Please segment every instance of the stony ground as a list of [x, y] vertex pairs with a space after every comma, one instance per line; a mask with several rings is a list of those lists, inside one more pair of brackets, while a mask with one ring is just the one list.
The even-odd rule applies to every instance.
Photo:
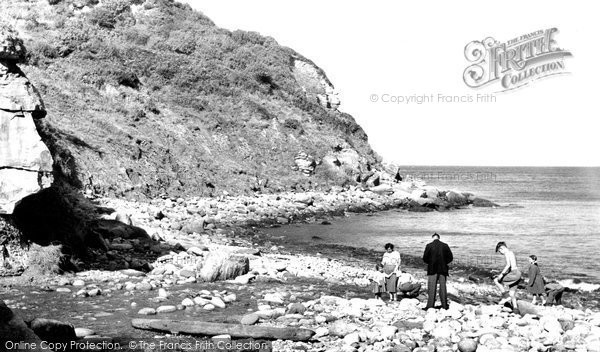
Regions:
[[[249, 221], [274, 224], [295, 221], [322, 221], [339, 209], [340, 195], [314, 194], [290, 195], [259, 198], [205, 199], [161, 199], [147, 203], [110, 199], [98, 200], [99, 205], [116, 210], [107, 217], [145, 229], [150, 239], [122, 236], [107, 239], [108, 252], [98, 255], [97, 270], [85, 270], [79, 273], [37, 279], [31, 287], [16, 279], [3, 279], [2, 294], [7, 304], [30, 318], [39, 316], [59, 319], [75, 325], [78, 336], [89, 341], [102, 340], [114, 341], [124, 337], [174, 337], [168, 334], [132, 329], [130, 319], [144, 317], [220, 322], [309, 329], [315, 332], [314, 338], [307, 342], [273, 341], [274, 350], [347, 351], [547, 351], [551, 350], [600, 351], [600, 314], [597, 306], [579, 309], [560, 307], [529, 307], [529, 314], [520, 316], [497, 304], [501, 296], [488, 281], [463, 275], [454, 275], [448, 289], [452, 303], [448, 311], [423, 311], [425, 296], [393, 302], [374, 300], [370, 295], [368, 276], [372, 263], [365, 256], [344, 254], [343, 250], [328, 251], [326, 247], [302, 252], [302, 248], [287, 248], [249, 225]], [[247, 257], [248, 273], [225, 281], [205, 282], [207, 264], [221, 257]], [[382, 209], [391, 204], [375, 193], [356, 190], [341, 196], [349, 207]], [[406, 270], [424, 284], [423, 272], [407, 260]]]

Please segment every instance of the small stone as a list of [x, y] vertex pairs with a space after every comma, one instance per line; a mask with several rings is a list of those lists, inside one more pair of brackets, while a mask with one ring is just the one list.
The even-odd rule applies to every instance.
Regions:
[[152, 285], [149, 283], [145, 282], [141, 282], [135, 285], [135, 289], [141, 291], [148, 291], [152, 290]]
[[277, 294], [266, 294], [263, 299], [268, 302], [278, 304], [283, 304], [284, 302], [281, 296]]
[[240, 323], [244, 325], [253, 325], [258, 322], [259, 318], [259, 316], [258, 315], [254, 313], [250, 313], [245, 315], [241, 318]]
[[225, 302], [220, 298], [218, 297], [213, 297], [210, 302], [212, 302], [210, 303], [216, 307], [221, 308], [225, 308], [226, 306]]
[[223, 301], [226, 303], [228, 303], [233, 302], [237, 300], [237, 298], [236, 294], [232, 293], [223, 297]]
[[68, 288], [64, 287], [60, 287], [56, 289], [56, 292], [63, 293], [69, 293], [73, 292]]
[[347, 335], [343, 338], [344, 343], [348, 345], [350, 345], [354, 343], [358, 343], [360, 342], [360, 338], [359, 333], [355, 332]]
[[384, 339], [391, 340], [393, 339], [398, 329], [396, 326], [386, 326], [381, 329], [380, 334]]
[[224, 341], [231, 341], [231, 336], [227, 334], [224, 334], [220, 335], [216, 335], [212, 337], [213, 340]]
[[189, 278], [195, 278], [195, 272], [194, 272], [190, 270], [183, 269], [179, 271], [179, 276]]
[[167, 292], [164, 288], [160, 288], [158, 291], [158, 297], [163, 298], [168, 298], [169, 294]]
[[209, 303], [209, 304], [204, 305], [203, 309], [209, 311], [214, 310], [215, 308], [215, 306], [214, 305]]
[[187, 307], [194, 306], [194, 302], [193, 300], [189, 298], [185, 298], [181, 303], [183, 306]]
[[201, 297], [195, 297], [193, 300], [196, 305], [203, 306], [209, 303], [210, 303], [210, 301]]
[[144, 272], [138, 270], [130, 269], [125, 269], [120, 271], [123, 274], [127, 276], [134, 277], [142, 277], [146, 275]]
[[92, 289], [87, 292], [88, 296], [97, 296], [102, 294], [101, 290], [97, 288], [93, 288], [95, 289]]
[[157, 311], [153, 308], [143, 308], [138, 311], [139, 316], [140, 315], [153, 315], [157, 314]]
[[458, 348], [460, 352], [474, 352], [476, 351], [478, 346], [477, 342], [473, 339], [469, 338], [465, 338], [461, 340], [460, 340], [458, 344]]
[[290, 305], [288, 309], [287, 314], [304, 314], [306, 310], [306, 307], [301, 303], [294, 303]]
[[85, 286], [85, 282], [84, 281], [80, 279], [77, 279], [73, 281], [72, 286], [77, 287]]
[[161, 306], [156, 309], [156, 312], [159, 313], [168, 313], [175, 312], [177, 309], [177, 307], [172, 305], [164, 305], [166, 306]]
[[95, 333], [94, 331], [88, 328], [75, 328], [75, 333], [78, 338], [82, 338], [88, 336], [94, 335]]
[[315, 333], [314, 337], [321, 337], [329, 335], [329, 329], [326, 327], [317, 327], [319, 328], [315, 329]]

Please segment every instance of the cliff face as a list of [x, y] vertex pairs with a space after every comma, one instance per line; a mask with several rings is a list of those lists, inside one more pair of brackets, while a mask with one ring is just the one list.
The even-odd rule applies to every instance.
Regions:
[[34, 123], [34, 119], [42, 119], [46, 113], [41, 99], [29, 81], [17, 66], [18, 62], [23, 60], [26, 52], [22, 42], [14, 31], [6, 25], [0, 23], [0, 214], [11, 214], [17, 201], [28, 195], [32, 194], [49, 185], [51, 180], [48, 176], [52, 170], [52, 161], [49, 150], [41, 140]]
[[324, 188], [368, 179], [380, 162], [368, 143], [366, 134], [350, 115], [338, 111], [339, 102], [334, 87], [320, 68], [291, 49], [279, 46], [276, 41], [253, 32], [229, 31], [216, 27], [208, 18], [185, 5], [169, 0], [58, 0], [2, 0], [2, 13], [11, 19], [25, 39], [29, 53], [23, 70], [39, 89], [50, 114], [44, 119], [34, 120], [54, 159], [55, 177], [94, 194], [130, 197], [154, 197], [163, 193], [171, 196], [236, 194]]

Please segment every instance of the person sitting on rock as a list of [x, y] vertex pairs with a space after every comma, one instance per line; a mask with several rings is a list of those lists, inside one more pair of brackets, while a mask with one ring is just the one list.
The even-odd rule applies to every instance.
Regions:
[[547, 300], [544, 305], [548, 306], [556, 304], [557, 305], [562, 305], [562, 296], [565, 289], [561, 284], [556, 281], [552, 281], [545, 284], [545, 289], [547, 296]]
[[421, 284], [416, 282], [413, 276], [409, 273], [402, 271], [397, 275], [398, 281], [397, 291], [401, 293], [403, 297], [412, 298], [416, 298], [419, 294], [421, 288]]
[[372, 287], [372, 291], [374, 294], [376, 299], [382, 300], [381, 294], [385, 291], [385, 282], [387, 275], [383, 271], [383, 264], [376, 264], [375, 271], [370, 274], [371, 285]]
[[[505, 242], [498, 242], [496, 248], [496, 252], [504, 255], [506, 261], [506, 265], [500, 274], [493, 280], [503, 295], [503, 299], [498, 303], [503, 305], [510, 299], [512, 306], [513, 312], [518, 312], [518, 306], [516, 296], [517, 285], [521, 282], [522, 276], [521, 272], [518, 267], [515, 255], [512, 251], [509, 250]], [[508, 294], [509, 298], [505, 297], [507, 292], [504, 286], [508, 287]]]

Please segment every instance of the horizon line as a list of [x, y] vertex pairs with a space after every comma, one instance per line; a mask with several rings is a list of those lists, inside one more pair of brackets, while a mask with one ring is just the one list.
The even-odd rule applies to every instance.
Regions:
[[449, 164], [399, 164], [395, 162], [385, 162], [384, 160], [383, 164], [392, 164], [399, 167], [403, 166], [410, 167], [501, 167], [524, 168], [600, 168], [600, 165], [595, 166], [585, 165], [475, 165], [457, 164], [453, 165]]

